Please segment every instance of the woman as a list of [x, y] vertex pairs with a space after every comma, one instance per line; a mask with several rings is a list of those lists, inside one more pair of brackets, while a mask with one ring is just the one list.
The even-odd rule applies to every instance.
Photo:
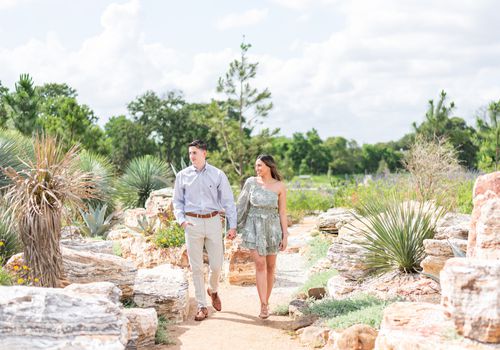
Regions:
[[255, 162], [255, 169], [257, 176], [247, 179], [238, 200], [238, 230], [242, 235], [242, 246], [250, 250], [255, 263], [256, 275], [256, 283], [261, 305], [259, 317], [265, 319], [269, 317], [268, 303], [273, 286], [277, 253], [286, 249], [287, 241], [286, 189], [281, 176], [278, 172], [273, 157], [269, 155], [260, 155]]

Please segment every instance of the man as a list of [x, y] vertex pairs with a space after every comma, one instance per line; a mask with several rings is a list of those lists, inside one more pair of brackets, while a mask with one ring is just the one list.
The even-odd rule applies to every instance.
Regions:
[[192, 271], [193, 281], [198, 309], [194, 320], [201, 321], [208, 317], [208, 312], [204, 290], [203, 257], [203, 247], [205, 246], [208, 254], [210, 270], [208, 294], [211, 298], [212, 304], [215, 310], [221, 311], [221, 302], [218, 292], [219, 279], [223, 261], [223, 245], [222, 234], [223, 230], [219, 211], [224, 208], [229, 228], [227, 235], [228, 239], [233, 239], [236, 235], [236, 211], [233, 194], [228, 180], [224, 172], [206, 162], [207, 145], [198, 139], [189, 144], [189, 157], [192, 165], [179, 172], [176, 177], [173, 200], [174, 212], [177, 221], [185, 231], [187, 251]]

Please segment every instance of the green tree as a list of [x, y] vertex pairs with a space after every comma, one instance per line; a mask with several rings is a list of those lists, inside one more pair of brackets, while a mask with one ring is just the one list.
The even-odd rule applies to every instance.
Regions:
[[0, 80], [0, 128], [6, 127], [7, 122], [8, 118], [7, 109], [5, 99], [5, 97], [8, 93], [8, 88], [4, 87]]
[[425, 137], [430, 140], [432, 139], [445, 137], [448, 141], [458, 152], [459, 159], [463, 165], [469, 168], [475, 167], [476, 159], [477, 147], [474, 143], [475, 135], [475, 131], [472, 127], [468, 126], [462, 118], [456, 117], [451, 117], [452, 113], [455, 108], [454, 101], [447, 105], [446, 102], [447, 96], [445, 91], [441, 91], [439, 99], [435, 106], [433, 99], [429, 101], [429, 105], [424, 122], [419, 125], [412, 123], [416, 133]]
[[487, 171], [493, 170], [498, 171], [498, 164], [500, 157], [500, 124], [499, 120], [500, 112], [500, 100], [490, 103], [485, 114], [481, 117], [477, 116], [476, 120], [478, 131], [477, 143], [479, 148], [478, 155], [478, 165], [480, 169]]
[[[243, 42], [240, 46], [241, 52], [241, 57], [230, 63], [229, 68], [224, 77], [220, 77], [218, 83], [217, 92], [224, 93], [227, 97], [224, 106], [225, 116], [218, 113], [212, 114], [219, 120], [214, 125], [218, 127], [223, 126], [232, 130], [223, 133], [222, 137], [223, 141], [222, 146], [234, 170], [238, 175], [242, 183], [246, 169], [253, 161], [250, 157], [249, 151], [251, 140], [250, 136], [256, 124], [260, 122], [262, 118], [267, 116], [273, 105], [270, 101], [271, 97], [271, 93], [266, 87], [262, 92], [251, 86], [251, 81], [256, 78], [258, 63], [248, 62], [247, 53], [252, 44], [247, 44]], [[223, 130], [215, 128], [214, 132], [219, 132]]]
[[332, 174], [354, 174], [361, 170], [360, 148], [354, 140], [349, 141], [343, 137], [330, 137], [325, 140], [325, 146], [329, 151], [331, 155], [331, 159], [329, 167]]
[[139, 123], [128, 119], [124, 116], [113, 117], [105, 124], [105, 134], [106, 138], [105, 143], [106, 152], [109, 156], [112, 162], [119, 170], [123, 171], [131, 159], [142, 156], [155, 154], [155, 144], [148, 136], [148, 131]]
[[25, 135], [31, 135], [37, 126], [37, 120], [39, 112], [40, 98], [38, 94], [33, 81], [29, 74], [21, 74], [19, 80], [15, 85], [15, 91], [11, 93], [4, 95], [4, 103], [6, 104], [8, 116], [13, 122], [15, 128]]

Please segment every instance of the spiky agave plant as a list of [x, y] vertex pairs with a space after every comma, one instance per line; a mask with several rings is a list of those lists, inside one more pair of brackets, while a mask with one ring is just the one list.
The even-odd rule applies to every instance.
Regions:
[[[30, 152], [31, 142], [27, 137], [13, 130], [4, 130], [0, 129], [0, 167], [6, 168], [11, 167], [19, 171], [24, 167], [21, 159], [32, 156], [32, 152]], [[10, 180], [0, 171], [0, 192], [3, 187], [9, 184]]]
[[63, 277], [62, 257], [59, 244], [60, 240], [62, 219], [66, 212], [65, 207], [77, 209], [83, 205], [83, 199], [94, 197], [94, 185], [91, 180], [91, 175], [80, 170], [77, 165], [78, 155], [78, 145], [65, 152], [62, 146], [57, 143], [56, 139], [43, 135], [36, 135], [33, 141], [34, 158], [23, 161], [25, 169], [18, 171], [11, 167], [1, 169], [11, 181], [5, 196], [14, 218], [17, 223], [19, 235], [23, 244], [25, 262], [30, 268], [31, 278], [39, 278], [41, 286], [50, 287], [59, 287]]
[[165, 162], [147, 154], [146, 156], [135, 158], [130, 162], [125, 171], [118, 181], [117, 188], [117, 199], [127, 208], [144, 207], [147, 199], [152, 191], [160, 189], [166, 186], [173, 181], [172, 173]]
[[409, 200], [403, 201], [395, 195], [386, 198], [382, 197], [376, 197], [359, 205], [356, 210], [354, 223], [358, 223], [357, 227], [365, 239], [357, 242], [366, 252], [363, 263], [376, 274], [394, 270], [399, 270], [407, 273], [419, 271], [421, 261], [425, 255], [423, 240], [433, 238], [437, 221], [444, 213], [444, 209], [429, 202], [421, 202]]

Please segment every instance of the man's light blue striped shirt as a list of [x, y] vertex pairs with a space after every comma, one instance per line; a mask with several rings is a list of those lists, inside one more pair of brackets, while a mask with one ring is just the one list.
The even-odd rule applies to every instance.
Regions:
[[236, 228], [236, 210], [233, 193], [226, 175], [223, 171], [205, 162], [205, 167], [199, 171], [192, 165], [177, 173], [174, 190], [173, 204], [174, 208], [174, 214], [178, 223], [181, 224], [186, 221], [185, 212], [193, 212], [199, 214], [205, 214], [224, 209], [228, 223], [229, 228]]

